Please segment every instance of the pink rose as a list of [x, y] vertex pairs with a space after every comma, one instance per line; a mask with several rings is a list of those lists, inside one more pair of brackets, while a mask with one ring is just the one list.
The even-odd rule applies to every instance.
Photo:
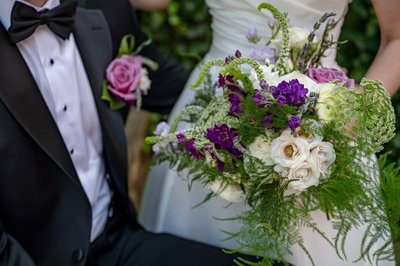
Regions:
[[136, 93], [136, 89], [141, 89], [137, 86], [139, 86], [141, 79], [142, 59], [138, 56], [124, 55], [119, 58], [113, 60], [106, 70], [107, 78], [109, 83], [108, 88], [116, 97], [119, 100], [128, 102], [130, 104], [135, 104], [137, 97]]
[[346, 87], [354, 87], [355, 83], [353, 79], [349, 79], [345, 73], [343, 71], [332, 68], [326, 68], [322, 67], [320, 68], [310, 68], [307, 73], [307, 76], [314, 80], [315, 82], [320, 83], [328, 83], [332, 81], [337, 80], [340, 82], [344, 82]]

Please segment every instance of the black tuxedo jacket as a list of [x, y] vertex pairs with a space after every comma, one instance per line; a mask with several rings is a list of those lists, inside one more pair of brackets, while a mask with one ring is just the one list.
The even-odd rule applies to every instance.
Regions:
[[[91, 225], [91, 208], [65, 145], [54, 121], [26, 64], [17, 47], [9, 42], [7, 33], [0, 23], [0, 265], [47, 265], [51, 266], [74, 265], [84, 265], [89, 250]], [[123, 117], [120, 112], [111, 110], [105, 102], [101, 100], [101, 90], [106, 68], [115, 55], [123, 34], [131, 33], [135, 35], [138, 43], [146, 39], [139, 26], [127, 0], [86, 0], [77, 11], [74, 34], [93, 92], [103, 134], [104, 157], [116, 195], [121, 200], [124, 210], [132, 223], [136, 224], [136, 216], [127, 192], [127, 150], [124, 129]], [[151, 75], [152, 87], [144, 102], [144, 107], [151, 110], [165, 113], [169, 110], [177, 98], [187, 78], [187, 72], [160, 55], [153, 47], [147, 47], [142, 54], [160, 63], [160, 69]]]

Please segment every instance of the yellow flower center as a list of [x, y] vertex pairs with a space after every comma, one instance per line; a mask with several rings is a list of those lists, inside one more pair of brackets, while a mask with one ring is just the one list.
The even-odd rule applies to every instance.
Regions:
[[288, 145], [284, 148], [284, 152], [287, 157], [292, 158], [293, 154], [294, 154], [294, 150], [292, 145]]

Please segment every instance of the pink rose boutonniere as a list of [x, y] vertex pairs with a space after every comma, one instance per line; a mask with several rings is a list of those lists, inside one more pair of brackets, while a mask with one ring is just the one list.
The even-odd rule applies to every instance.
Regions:
[[135, 43], [134, 37], [131, 35], [127, 35], [122, 39], [117, 58], [112, 61], [106, 70], [106, 79], [103, 84], [103, 90], [102, 99], [110, 103], [110, 108], [116, 110], [122, 108], [127, 104], [135, 107], [139, 110], [141, 108], [142, 100], [142, 96], [147, 95], [148, 90], [150, 89], [151, 81], [148, 75], [148, 70], [143, 66], [145, 65], [153, 70], [157, 69], [158, 65], [150, 59], [137, 55], [142, 50], [144, 46], [149, 45], [151, 41], [149, 40], [142, 44], [136, 49], [134, 49]]

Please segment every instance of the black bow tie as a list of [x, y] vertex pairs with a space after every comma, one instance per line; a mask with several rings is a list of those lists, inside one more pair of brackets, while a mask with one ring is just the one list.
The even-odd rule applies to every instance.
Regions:
[[47, 25], [50, 30], [51, 30], [62, 39], [68, 39], [73, 29], [76, 9], [78, 5], [78, 1], [75, 1], [64, 3], [50, 10], [45, 9], [45, 10], [38, 12], [32, 7], [18, 1], [17, 0], [14, 4], [11, 15], [11, 25], [8, 31], [10, 36], [11, 41], [15, 44], [27, 38], [34, 33], [34, 32], [39, 25]]

